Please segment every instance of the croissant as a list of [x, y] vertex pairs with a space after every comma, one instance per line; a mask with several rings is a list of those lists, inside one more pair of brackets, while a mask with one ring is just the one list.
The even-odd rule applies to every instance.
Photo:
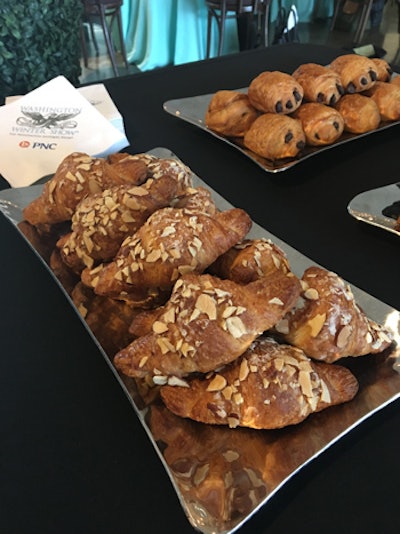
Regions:
[[[41, 195], [27, 205], [23, 211], [24, 219], [34, 225], [45, 224], [53, 224], [70, 220], [79, 202], [87, 195], [97, 193], [108, 187], [124, 183], [125, 179], [120, 177], [118, 173], [105, 159], [92, 157], [83, 153], [74, 152], [66, 157], [59, 165], [53, 177], [45, 184]], [[132, 183], [140, 182], [146, 175], [146, 165], [139, 159], [135, 164], [135, 172], [131, 165]]]
[[209, 272], [221, 278], [229, 279], [237, 283], [243, 284], [247, 284], [260, 278], [268, 276], [277, 270], [281, 270], [287, 274], [290, 270], [288, 261], [284, 252], [275, 244], [265, 238], [257, 239], [246, 239], [234, 246], [224, 254], [223, 254], [209, 267]]
[[151, 214], [158, 209], [165, 207], [173, 200], [177, 192], [177, 183], [175, 179], [166, 175], [156, 180], [150, 178], [142, 186], [122, 185], [107, 189], [100, 193], [86, 197], [78, 205], [72, 218], [71, 233], [58, 244], [64, 261], [68, 266], [78, 272], [82, 270], [85, 266], [91, 268], [99, 262], [111, 260], [118, 251], [124, 239], [138, 230]]
[[154, 179], [158, 179], [166, 175], [170, 176], [176, 180], [178, 187], [177, 194], [184, 194], [187, 188], [192, 187], [193, 173], [190, 168], [180, 161], [173, 158], [156, 158], [149, 162], [147, 168], [148, 175]]
[[278, 71], [264, 71], [252, 80], [248, 88], [248, 97], [251, 104], [258, 110], [265, 113], [277, 113], [288, 114], [293, 112], [300, 106], [304, 92], [302, 87], [295, 78], [286, 73]]
[[344, 89], [339, 74], [327, 67], [314, 63], [307, 63], [299, 66], [292, 74], [292, 75], [302, 87], [304, 92], [304, 100], [310, 102], [317, 102], [322, 104], [331, 105], [337, 102], [344, 93]]
[[343, 357], [352, 356], [360, 356], [368, 354], [381, 352], [390, 345], [392, 340], [389, 332], [368, 318], [358, 306], [350, 287], [336, 274], [315, 266], [306, 269], [302, 278], [302, 291], [301, 298], [297, 306], [287, 314], [285, 318], [276, 326], [276, 330], [282, 334], [284, 341], [302, 349], [309, 357], [331, 363]]
[[184, 209], [164, 208], [153, 213], [136, 233], [126, 239], [113, 261], [98, 271], [93, 282], [97, 294], [118, 298], [125, 298], [141, 303], [153, 295], [157, 295], [161, 292], [169, 292], [175, 282], [181, 274], [188, 272], [202, 273], [221, 254], [245, 237], [251, 226], [251, 219], [242, 209], [235, 208], [209, 216], [203, 213]]
[[355, 54], [346, 54], [336, 58], [331, 63], [329, 67], [340, 75], [343, 87], [347, 93], [357, 93], [368, 89], [374, 85], [378, 76], [377, 68], [372, 60], [369, 58]]
[[224, 90], [216, 92], [211, 99], [205, 117], [205, 122], [208, 128], [222, 135], [234, 137], [242, 137], [253, 121], [257, 118], [258, 114], [257, 110], [250, 104], [248, 96], [246, 94], [234, 91]]
[[264, 278], [243, 286], [229, 280], [222, 280], [207, 274], [200, 275], [192, 274], [183, 275], [176, 283], [171, 296], [165, 307], [163, 314], [152, 324], [152, 332], [135, 340], [115, 356], [114, 363], [117, 369], [125, 375], [136, 377], [152, 376], [155, 383], [159, 384], [197, 372], [206, 373], [234, 360], [243, 353], [260, 334], [277, 323], [294, 304], [299, 296], [299, 281], [294, 275], [277, 272], [268, 278]]
[[400, 75], [396, 75], [398, 76], [393, 76], [391, 80], [390, 81], [391, 84], [398, 86], [400, 86]]
[[308, 417], [311, 413], [320, 411], [328, 407], [349, 401], [354, 398], [358, 390], [358, 382], [352, 373], [345, 367], [312, 361], [300, 350], [288, 345], [281, 345], [269, 338], [258, 338], [241, 357], [230, 365], [205, 377], [194, 378], [188, 383], [188, 387], [166, 385], [160, 389], [161, 399], [174, 414], [201, 422], [211, 424], [227, 425], [232, 428], [242, 426], [257, 429], [276, 429], [299, 423]]

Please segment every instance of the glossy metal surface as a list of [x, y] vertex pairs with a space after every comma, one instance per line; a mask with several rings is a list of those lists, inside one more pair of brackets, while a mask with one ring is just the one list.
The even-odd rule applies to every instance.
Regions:
[[[266, 172], [272, 173], [276, 173], [288, 170], [296, 165], [309, 158], [324, 151], [334, 149], [336, 146], [353, 141], [365, 136], [374, 135], [375, 132], [389, 128], [399, 124], [399, 122], [386, 123], [382, 123], [376, 130], [362, 134], [357, 134], [343, 133], [339, 140], [329, 145], [317, 147], [306, 146], [297, 158], [272, 161], [262, 157], [244, 147], [242, 138], [230, 138], [221, 136], [207, 127], [204, 121], [205, 116], [208, 106], [213, 94], [204, 94], [199, 96], [170, 100], [164, 103], [164, 110], [170, 114], [195, 126], [207, 132], [221, 141], [231, 145], [253, 161]], [[247, 90], [242, 88], [236, 91], [244, 92]]]
[[[259, 431], [241, 428], [233, 429], [209, 426], [176, 417], [155, 400], [145, 403], [134, 380], [119, 375], [103, 350], [103, 355], [147, 432], [151, 443], [162, 462], [176, 491], [179, 500], [191, 524], [202, 532], [220, 534], [234, 532], [261, 507], [266, 505], [273, 495], [297, 472], [371, 415], [400, 397], [400, 313], [352, 285], [357, 301], [371, 318], [390, 327], [396, 337], [393, 348], [380, 355], [351, 359], [346, 363], [359, 380], [360, 386], [359, 393], [353, 401], [344, 405], [333, 407], [311, 416], [301, 424], [276, 431]], [[26, 239], [18, 227], [24, 206], [40, 194], [42, 186], [36, 185], [27, 188], [13, 189], [0, 192], [0, 209], [16, 228], [16, 239]], [[286, 253], [294, 272], [299, 276], [313, 262], [259, 226], [254, 223], [250, 236], [255, 237], [266, 237], [278, 244]], [[213, 190], [214, 198], [220, 208], [226, 209], [232, 206]], [[151, 152], [160, 157], [171, 157], [171, 152], [165, 149], [156, 149]], [[200, 178], [194, 177], [194, 184], [208, 187]], [[49, 270], [49, 276], [54, 277], [53, 273]]]
[[400, 225], [395, 218], [389, 217], [385, 215], [386, 210], [395, 203], [400, 203], [400, 181], [386, 186], [363, 192], [354, 197], [348, 205], [348, 210], [350, 214], [358, 220], [378, 227], [393, 233], [400, 235]]

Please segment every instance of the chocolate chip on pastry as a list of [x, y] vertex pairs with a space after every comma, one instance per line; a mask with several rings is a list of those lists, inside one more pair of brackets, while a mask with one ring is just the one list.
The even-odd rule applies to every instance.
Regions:
[[340, 75], [343, 87], [347, 93], [355, 93], [363, 91], [373, 86], [377, 79], [378, 75], [377, 68], [372, 60], [369, 58], [355, 54], [348, 54], [340, 56], [331, 62], [330, 67], [332, 69]]
[[206, 113], [205, 120], [206, 126], [212, 130], [224, 136], [237, 137], [242, 137], [259, 114], [256, 110], [250, 103], [247, 95], [239, 92], [226, 90], [222, 90], [215, 93], [211, 99]]
[[377, 104], [369, 97], [357, 93], [344, 95], [335, 106], [335, 108], [342, 116], [344, 120], [344, 130], [351, 133], [360, 134], [375, 130], [379, 126], [381, 119], [380, 113]]
[[377, 70], [377, 81], [381, 81], [386, 82], [390, 81], [393, 71], [390, 65], [387, 61], [382, 58], [371, 58]]
[[248, 96], [251, 104], [260, 111], [270, 113], [289, 114], [296, 110], [301, 104], [303, 97], [303, 88], [291, 75], [277, 71], [264, 71], [251, 81], [248, 90]]
[[383, 82], [377, 82], [372, 88], [364, 93], [373, 100], [378, 107], [382, 120], [387, 121], [396, 121], [400, 119], [400, 87], [394, 84]]
[[306, 138], [300, 121], [286, 115], [271, 113], [266, 113], [257, 118], [251, 126], [244, 138], [244, 146], [256, 154], [273, 161], [285, 158], [295, 158], [303, 148], [304, 150]]
[[304, 100], [311, 102], [316, 102], [328, 105], [332, 105], [338, 101], [340, 97], [344, 94], [344, 90], [341, 79], [338, 73], [331, 69], [315, 63], [308, 63], [299, 66], [292, 75], [300, 84], [303, 88], [304, 92]]
[[306, 137], [306, 141], [308, 145], [317, 146], [328, 145], [339, 139], [344, 129], [344, 120], [340, 113], [335, 109], [324, 104], [309, 102], [301, 105], [292, 116], [300, 120]]
[[188, 387], [162, 386], [160, 394], [167, 407], [177, 415], [208, 424], [226, 425], [232, 428], [240, 426], [258, 429], [274, 429], [300, 423], [312, 413], [352, 400], [358, 391], [358, 381], [346, 367], [311, 361], [302, 351], [288, 345], [282, 345], [271, 339], [262, 337], [257, 339], [241, 357], [228, 366], [205, 377], [195, 378], [188, 382]]

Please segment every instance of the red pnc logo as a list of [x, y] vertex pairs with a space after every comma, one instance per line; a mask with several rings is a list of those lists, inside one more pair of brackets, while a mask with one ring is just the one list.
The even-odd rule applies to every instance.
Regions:
[[23, 148], [28, 148], [30, 146], [30, 142], [25, 140], [26, 141], [21, 141], [19, 144], [20, 147]]

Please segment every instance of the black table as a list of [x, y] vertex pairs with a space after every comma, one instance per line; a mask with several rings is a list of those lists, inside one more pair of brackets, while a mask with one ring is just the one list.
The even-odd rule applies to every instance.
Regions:
[[[43, 533], [188, 533], [193, 531], [181, 508], [169, 480], [128, 400], [96, 347], [57, 284], [4, 217], [0, 216], [1, 261], [0, 266], [1, 294], [0, 437], [0, 531], [8, 534]], [[340, 51], [318, 46], [294, 44], [270, 48], [106, 81], [106, 85], [125, 120], [126, 133], [131, 143], [130, 152], [142, 152], [161, 145], [170, 149], [231, 203], [247, 210], [254, 220], [297, 249], [393, 307], [400, 309], [399, 258], [399, 237], [353, 220], [346, 212], [347, 202], [360, 191], [399, 181], [399, 125], [313, 157], [285, 173], [267, 174], [233, 149], [201, 131], [163, 112], [162, 104], [166, 100], [212, 92], [219, 89], [243, 87], [260, 71], [276, 69], [291, 72], [302, 62], [329, 63]], [[240, 530], [244, 533], [319, 532], [360, 532], [399, 533], [398, 499], [400, 406], [398, 400], [374, 415], [298, 473], [277, 495]]]

